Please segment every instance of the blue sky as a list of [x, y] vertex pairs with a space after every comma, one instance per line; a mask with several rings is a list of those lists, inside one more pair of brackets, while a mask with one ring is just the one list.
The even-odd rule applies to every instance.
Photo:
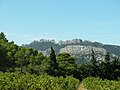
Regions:
[[61, 40], [65, 40], [77, 38], [79, 39], [95, 41], [102, 42], [106, 44], [113, 44], [120, 45], [120, 0], [0, 0], [0, 31], [4, 32], [9, 40], [12, 40], [19, 45], [27, 43], [29, 43], [34, 40], [38, 40], [42, 38], [49, 39]]

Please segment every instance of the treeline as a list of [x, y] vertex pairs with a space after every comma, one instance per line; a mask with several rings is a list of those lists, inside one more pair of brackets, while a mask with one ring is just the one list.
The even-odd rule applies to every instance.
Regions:
[[0, 71], [5, 72], [14, 72], [18, 71], [22, 73], [27, 73], [39, 75], [47, 74], [53, 76], [58, 77], [62, 76], [64, 77], [68, 76], [72, 76], [80, 80], [81, 80], [87, 77], [91, 76], [95, 77], [99, 77], [103, 79], [116, 80], [120, 77], [120, 59], [116, 57], [115, 56], [114, 60], [110, 60], [110, 56], [108, 52], [105, 56], [105, 59], [102, 61], [97, 61], [95, 57], [94, 51], [92, 50], [90, 62], [85, 64], [79, 64], [79, 65], [75, 63], [77, 61], [68, 53], [60, 53], [56, 56], [54, 49], [51, 46], [51, 52], [49, 57], [45, 56], [40, 52], [37, 51], [37, 50], [30, 48], [26, 48], [16, 45], [13, 41], [11, 42], [8, 41], [3, 32], [1, 32], [0, 35]]

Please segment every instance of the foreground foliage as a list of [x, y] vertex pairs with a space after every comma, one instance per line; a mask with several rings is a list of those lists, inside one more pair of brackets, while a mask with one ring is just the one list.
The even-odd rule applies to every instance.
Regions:
[[83, 84], [87, 89], [88, 90], [120, 90], [120, 80], [116, 81], [111, 80], [113, 81], [107, 80], [106, 79], [104, 80], [100, 79], [100, 78], [89, 77], [83, 80]]
[[40, 76], [28, 74], [12, 73], [4, 73], [0, 72], [0, 90], [76, 90], [77, 87], [79, 83], [79, 80], [76, 79], [72, 77], [68, 76], [66, 78], [60, 77], [54, 77], [47, 75], [40, 75]]

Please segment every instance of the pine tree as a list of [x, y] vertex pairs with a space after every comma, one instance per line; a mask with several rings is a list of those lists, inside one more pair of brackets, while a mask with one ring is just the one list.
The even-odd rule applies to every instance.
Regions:
[[107, 54], [105, 56], [105, 62], [106, 64], [110, 64], [110, 55], [108, 51]]
[[105, 58], [104, 62], [101, 63], [101, 69], [102, 73], [101, 71], [102, 74], [101, 75], [102, 79], [107, 79], [111, 80], [112, 69], [110, 59], [110, 55], [108, 51], [105, 56]]
[[94, 50], [92, 49], [91, 57], [90, 61], [90, 65], [88, 65], [89, 67], [89, 71], [91, 72], [88, 74], [95, 77], [98, 76], [99, 69], [98, 66], [98, 62], [96, 60]]
[[50, 57], [51, 65], [53, 68], [53, 69], [57, 68], [57, 62], [55, 52], [53, 48], [51, 46], [51, 50]]
[[95, 56], [95, 54], [92, 48], [91, 58], [90, 61], [92, 65], [95, 65], [97, 62]]
[[51, 46], [51, 50], [49, 58], [50, 62], [49, 60], [49, 66], [47, 70], [47, 73], [50, 75], [57, 76], [58, 63], [57, 62], [55, 52], [53, 48]]

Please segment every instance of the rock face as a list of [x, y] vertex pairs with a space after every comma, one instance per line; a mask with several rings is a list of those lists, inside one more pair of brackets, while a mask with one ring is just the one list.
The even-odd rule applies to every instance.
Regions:
[[98, 60], [103, 60], [104, 58], [105, 53], [106, 55], [106, 50], [102, 48], [98, 48], [90, 46], [86, 46], [76, 45], [70, 45], [68, 46], [64, 47], [66, 48], [61, 48], [60, 51], [60, 53], [67, 52], [71, 54], [71, 55], [76, 57], [78, 60], [82, 60], [84, 57], [84, 60], [89, 61], [90, 60], [90, 56], [92, 52], [92, 50], [93, 50], [95, 54], [95, 58]]
[[63, 52], [67, 52], [73, 55], [77, 55], [81, 54], [79, 55], [87, 54], [87, 55], [91, 53], [91, 52], [93, 48], [93, 51], [97, 54], [105, 54], [106, 52], [106, 50], [102, 48], [98, 48], [90, 46], [86, 46], [76, 45], [70, 45], [68, 46], [64, 47], [66, 48], [62, 48], [60, 49], [60, 53]]
[[62, 40], [58, 42], [59, 45], [72, 44], [79, 44], [83, 42], [81, 39], [72, 39], [74, 40], [70, 40], [62, 41]]

